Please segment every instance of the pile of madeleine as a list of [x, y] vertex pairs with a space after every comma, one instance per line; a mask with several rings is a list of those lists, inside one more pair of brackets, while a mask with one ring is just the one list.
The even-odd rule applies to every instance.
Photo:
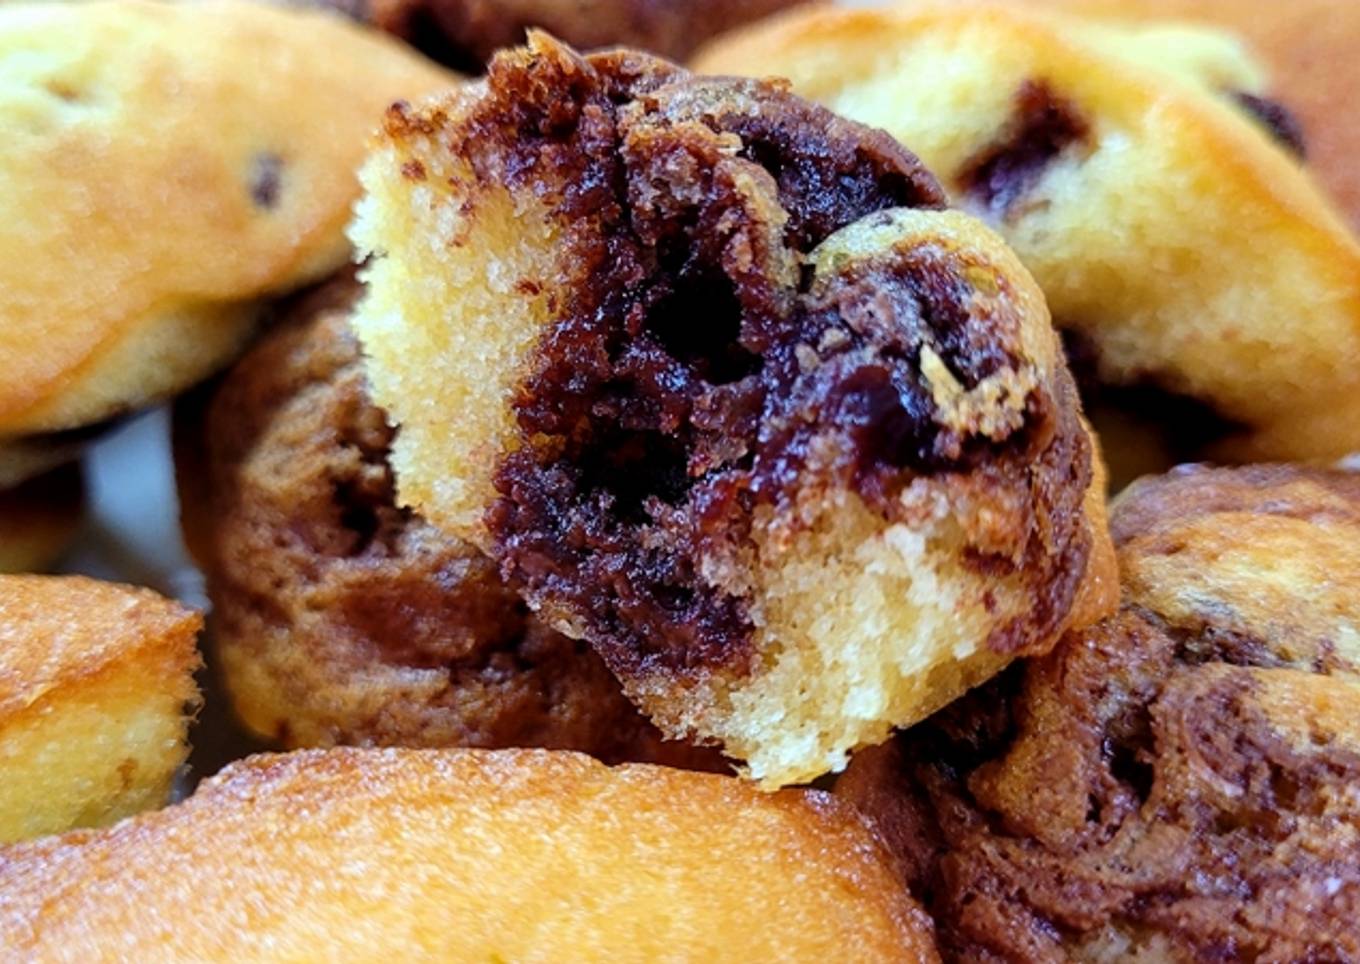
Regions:
[[[906, 0], [866, 4], [756, 0], [18, 0], [0, 5], [0, 958], [19, 961], [593, 961], [1360, 962], [1360, 165], [1360, 8], [1347, 0]], [[206, 585], [207, 612], [147, 589], [70, 574], [99, 525], [86, 515], [88, 453], [140, 412], [168, 407], [183, 543]], [[115, 463], [127, 510], [148, 514], [157, 451], [131, 448]]]

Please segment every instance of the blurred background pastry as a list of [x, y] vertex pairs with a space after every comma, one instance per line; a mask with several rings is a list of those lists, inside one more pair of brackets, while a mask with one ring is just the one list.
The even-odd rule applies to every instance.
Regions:
[[393, 433], [382, 412], [369, 399], [357, 343], [347, 327], [351, 307], [361, 288], [344, 274], [290, 306], [277, 326], [233, 368], [197, 415], [182, 409], [177, 441], [188, 540], [207, 576], [216, 667], [238, 717], [257, 736], [286, 748], [343, 744], [566, 748], [590, 753], [608, 761], [643, 760], [721, 769], [719, 753], [667, 742], [632, 706], [600, 659], [582, 642], [563, 637], [535, 618], [478, 549], [397, 507], [388, 453]]
[[477, 73], [498, 49], [523, 44], [528, 28], [539, 28], [572, 45], [584, 49], [619, 46], [635, 48], [676, 60], [685, 58], [705, 39], [796, 4], [801, 0], [368, 0], [368, 16], [374, 24], [406, 39], [432, 58], [461, 70]]
[[696, 70], [789, 77], [795, 90], [859, 121], [883, 127], [921, 156], [958, 204], [990, 220], [1035, 275], [1068, 342], [1075, 371], [1098, 389], [1090, 397], [1169, 428], [1175, 457], [1191, 450], [1233, 459], [1338, 457], [1360, 446], [1360, 247], [1300, 157], [1297, 128], [1273, 100], [1266, 66], [1230, 33], [1178, 24], [1097, 22], [986, 0], [943, 3], [922, 1], [885, 9], [796, 11], [719, 40], [696, 57]]
[[1360, 170], [1354, 162], [1360, 126], [1352, 121], [1354, 98], [1360, 90], [1360, 61], [1353, 55], [1360, 37], [1360, 6], [1343, 0], [1291, 0], [1277, 3], [1246, 0], [1015, 0], [1020, 3], [1128, 20], [1173, 20], [1218, 26], [1243, 39], [1270, 70], [1270, 96], [1293, 116], [1304, 141], [1309, 167], [1344, 211], [1353, 229], [1360, 228]]
[[392, 99], [442, 89], [456, 78], [393, 40], [329, 13], [293, 11], [229, 0], [189, 5], [105, 0], [86, 4], [6, 4], [0, 7], [0, 111], [6, 118], [6, 147], [0, 159], [0, 390], [0, 489], [8, 489], [79, 456], [82, 446], [125, 415], [176, 394], [230, 361], [254, 331], [266, 299], [306, 285], [347, 262], [349, 249], [342, 230], [358, 188], [353, 174], [367, 137]]
[[192, 675], [199, 664], [195, 638], [203, 622], [199, 615], [149, 591], [77, 577], [0, 575], [0, 843], [83, 827], [100, 826], [166, 802], [174, 775], [188, 752], [187, 731], [199, 697]]
[[718, 741], [767, 784], [807, 780], [842, 764], [847, 751], [928, 713], [1022, 653], [1044, 652], [1072, 622], [1091, 618], [1083, 593], [1105, 579], [1101, 498], [1092, 493], [1091, 444], [1039, 290], [998, 238], [969, 216], [941, 210], [940, 188], [909, 152], [888, 138], [760, 82], [703, 79], [634, 52], [581, 56], [541, 34], [493, 61], [486, 82], [414, 110], [394, 112], [362, 175], [367, 189], [352, 234], [370, 261], [367, 296], [354, 316], [375, 394], [399, 426], [393, 450], [400, 501], [486, 551], [547, 624], [596, 648], [629, 694], [668, 735]]
[[766, 794], [734, 778], [634, 765], [608, 768], [582, 755], [544, 751], [338, 750], [257, 757], [232, 765], [181, 804], [100, 832], [56, 837], [0, 851], [0, 942], [13, 954], [81, 960], [299, 960], [316, 958], [487, 961], [613, 960], [932, 962], [937, 960], [929, 922], [893, 875], [888, 857], [849, 808], [814, 790]]
[[1071, 634], [1049, 655], [1021, 666], [883, 747], [857, 755], [836, 791], [868, 813], [901, 861], [902, 874], [934, 914], [946, 953], [966, 959], [1083, 960], [1347, 960], [1360, 954], [1360, 533], [1360, 473], [1273, 465], [1221, 470], [1192, 466], [1134, 484], [1111, 510], [1124, 590], [1121, 612], [1084, 632]]

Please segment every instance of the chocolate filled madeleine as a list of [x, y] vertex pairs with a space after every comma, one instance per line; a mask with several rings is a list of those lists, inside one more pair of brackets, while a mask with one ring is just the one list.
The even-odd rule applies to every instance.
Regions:
[[[881, 126], [921, 155], [959, 205], [993, 224], [1039, 282], [1057, 325], [1070, 338], [1074, 371], [1111, 405], [1143, 416], [1172, 437], [1172, 455], [1250, 460], [1336, 459], [1360, 448], [1360, 244], [1311, 175], [1302, 134], [1257, 58], [1230, 33], [1188, 24], [1099, 20], [1053, 14], [1013, 0], [901, 0], [890, 8], [798, 10], [720, 39], [694, 59], [698, 71], [787, 77], [794, 91], [855, 120]], [[1297, 13], [1294, 4], [1238, 3], [1239, 16], [1283, 24]]]
[[498, 576], [495, 565], [472, 545], [397, 507], [387, 455], [393, 432], [368, 395], [357, 344], [347, 325], [359, 288], [351, 276], [342, 275], [287, 307], [277, 326], [229, 372], [196, 419], [187, 409], [177, 415], [177, 457], [186, 507], [186, 530], [204, 574], [213, 608], [212, 640], [222, 681], [238, 717], [254, 734], [288, 748], [343, 744], [566, 748], [591, 753], [608, 761], [643, 760], [712, 768], [724, 766], [718, 753], [666, 742], [621, 693], [617, 682], [587, 644], [562, 636], [535, 618]]
[[1039, 290], [1001, 241], [968, 216], [944, 210], [936, 181], [898, 143], [761, 82], [701, 78], [637, 52], [581, 56], [539, 34], [527, 48], [498, 56], [485, 81], [421, 109], [395, 108], [362, 174], [366, 189], [351, 236], [371, 258], [368, 295], [355, 316], [376, 398], [400, 425], [393, 451], [400, 498], [437, 525], [480, 546], [549, 625], [592, 644], [635, 702], [669, 735], [717, 742], [769, 785], [805, 780], [844, 764], [847, 752], [925, 715], [1021, 654], [1046, 651], [1065, 628], [1095, 615], [1104, 602], [1103, 520], [1092, 492], [1091, 444]]
[[1135, 483], [1111, 509], [1125, 596], [1120, 612], [967, 697], [894, 741], [856, 757], [836, 791], [861, 807], [899, 857], [905, 878], [934, 914], [946, 955], [958, 959], [1050, 961], [1354, 960], [1360, 951], [1360, 473], [1258, 465], [1234, 471], [1191, 467]]

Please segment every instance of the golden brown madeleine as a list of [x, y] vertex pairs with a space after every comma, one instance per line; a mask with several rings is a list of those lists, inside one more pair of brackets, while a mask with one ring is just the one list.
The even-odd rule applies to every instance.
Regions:
[[351, 234], [374, 257], [355, 327], [365, 344], [375, 395], [400, 426], [393, 453], [401, 497], [437, 525], [484, 548], [550, 626], [591, 643], [664, 733], [718, 741], [768, 785], [804, 780], [843, 765], [846, 753], [930, 712], [1022, 653], [1044, 652], [1070, 622], [1083, 581], [1094, 578], [1102, 525], [1082, 506], [1092, 481], [1090, 444], [1041, 294], [1004, 244], [969, 216], [941, 210], [938, 185], [910, 154], [883, 134], [846, 122], [767, 83], [702, 79], [640, 53], [581, 56], [539, 34], [529, 48], [498, 56], [486, 81], [419, 111], [396, 109], [362, 175], [368, 191]]
[[982, 0], [922, 1], [889, 9], [795, 12], [718, 42], [696, 60], [701, 71], [790, 77], [796, 91], [858, 121], [883, 127], [919, 154], [961, 205], [988, 218], [1040, 282], [1057, 326], [1072, 334], [1095, 379], [1108, 389], [1150, 389], [1189, 400], [1211, 415], [1233, 458], [1338, 457], [1360, 447], [1360, 246], [1305, 169], [1268, 102], [1243, 97], [1267, 92], [1264, 72], [1229, 34], [1165, 25], [1117, 26]]
[[498, 49], [524, 43], [526, 28], [540, 27], [565, 42], [581, 48], [627, 46], [682, 60], [706, 39], [799, 2], [795, 0], [369, 0], [373, 23], [406, 39], [432, 57], [457, 68], [476, 72]]
[[1242, 0], [1016, 0], [1022, 3], [1123, 19], [1157, 18], [1216, 25], [1242, 37], [1271, 70], [1270, 94], [1295, 117], [1305, 145], [1309, 166], [1346, 212], [1353, 228], [1360, 228], [1360, 172], [1353, 160], [1360, 145], [1360, 125], [1352, 121], [1353, 96], [1360, 87], [1360, 61], [1353, 55], [1360, 38], [1360, 5], [1334, 0], [1291, 0], [1285, 3], [1249, 2]]
[[0, 389], [0, 447], [16, 440], [94, 424], [182, 389], [229, 360], [250, 333], [261, 299], [305, 284], [343, 264], [349, 251], [342, 231], [358, 189], [354, 174], [367, 137], [392, 99], [443, 89], [454, 78], [394, 41], [330, 15], [241, 2], [177, 4], [113, 0], [78, 4], [6, 4], [0, 7], [0, 113], [7, 118], [5, 149], [0, 157]]
[[1122, 611], [1090, 630], [1069, 635], [1052, 653], [965, 698], [892, 743], [856, 757], [837, 790], [875, 819], [915, 892], [928, 899], [944, 946], [956, 955], [1035, 960], [1348, 960], [1360, 955], [1360, 474], [1340, 471], [1259, 465], [1233, 471], [1191, 467], [1134, 484], [1117, 502], [1111, 519], [1125, 584]]
[[[559, 635], [531, 615], [478, 549], [397, 507], [387, 455], [393, 434], [382, 411], [369, 400], [357, 343], [348, 329], [348, 315], [360, 287], [346, 274], [293, 304], [277, 327], [233, 368], [208, 403], [207, 415], [195, 430], [207, 453], [196, 482], [182, 489], [201, 498], [191, 526], [213, 605], [212, 638], [220, 671], [239, 718], [258, 735], [291, 748], [348, 744], [564, 748], [587, 752], [610, 761], [637, 760], [712, 767], [724, 765], [717, 752], [668, 743], [631, 705], [606, 667], [585, 643]], [[194, 475], [194, 467], [181, 460], [181, 473]]]
[[83, 515], [84, 487], [79, 465], [68, 465], [30, 480], [16, 487], [0, 489], [0, 573], [31, 573], [44, 571], [57, 562], [74, 540]]
[[194, 641], [203, 620], [196, 614], [149, 591], [74, 577], [0, 575], [0, 841], [12, 841], [73, 828], [106, 824], [166, 801], [175, 771], [187, 756], [187, 727], [199, 694], [191, 676], [200, 663]]
[[475, 961], [634, 960], [638, 961], [936, 961], [929, 923], [893, 875], [886, 854], [850, 810], [816, 790], [764, 794], [733, 778], [635, 764], [611, 769], [581, 755], [558, 751], [341, 750], [258, 757], [230, 766], [182, 804], [105, 831], [78, 833], [0, 851], [0, 942], [12, 952], [73, 960], [311, 960], [321, 958]]

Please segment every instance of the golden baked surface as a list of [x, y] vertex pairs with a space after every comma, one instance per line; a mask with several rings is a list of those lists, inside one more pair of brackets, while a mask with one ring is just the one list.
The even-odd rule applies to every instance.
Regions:
[[677, 765], [722, 766], [719, 754], [663, 742], [659, 733], [632, 707], [603, 663], [584, 643], [566, 638], [539, 622], [499, 579], [494, 564], [468, 543], [437, 531], [409, 510], [397, 509], [387, 457], [392, 435], [381, 410], [371, 403], [348, 317], [360, 286], [343, 275], [295, 303], [271, 333], [233, 368], [210, 402], [206, 419], [196, 427], [208, 452], [199, 482], [185, 487], [200, 501], [192, 521], [213, 607], [212, 634], [222, 675], [239, 717], [259, 735], [289, 747], [347, 744], [566, 748], [610, 760], [660, 760]]
[[799, 2], [795, 0], [370, 0], [372, 22], [403, 37], [434, 58], [455, 67], [475, 72], [500, 48], [524, 43], [526, 28], [539, 27], [579, 49], [627, 45], [680, 61], [705, 39]]
[[1360, 140], [1360, 126], [1351, 121], [1354, 92], [1360, 89], [1360, 63], [1353, 55], [1360, 32], [1360, 5], [1334, 0], [1290, 0], [1286, 2], [1245, 2], [1241, 0], [1017, 0], [1032, 5], [1057, 7], [1080, 13], [1134, 19], [1161, 18], [1216, 25], [1242, 37], [1270, 69], [1270, 92], [1296, 116], [1304, 136], [1308, 164], [1346, 213], [1353, 228], [1360, 228], [1360, 168], [1353, 162]]
[[55, 563], [72, 543], [83, 515], [84, 488], [79, 465], [69, 465], [30, 480], [14, 488], [0, 489], [0, 573], [42, 572]]
[[11, 951], [74, 960], [311, 960], [321, 957], [511, 961], [595, 960], [934, 961], [928, 922], [893, 877], [885, 854], [849, 810], [817, 791], [764, 794], [736, 779], [635, 765], [610, 769], [581, 755], [543, 751], [347, 750], [258, 757], [230, 766], [184, 803], [96, 833], [79, 833], [0, 851], [0, 942]]
[[363, 175], [367, 192], [351, 234], [374, 257], [355, 327], [365, 344], [375, 395], [401, 427], [392, 453], [401, 497], [437, 525], [483, 547], [550, 625], [595, 647], [635, 701], [669, 734], [717, 741], [770, 785], [808, 779], [843, 764], [847, 751], [927, 714], [1023, 652], [1044, 652], [1070, 622], [1082, 583], [1097, 578], [1104, 523], [1083, 504], [1092, 481], [1089, 438], [1038, 287], [1001, 242], [971, 217], [941, 210], [939, 188], [912, 156], [884, 135], [844, 121], [767, 83], [697, 79], [664, 62], [633, 52], [583, 58], [539, 34], [529, 47], [497, 56], [486, 79], [422, 110], [394, 110]]
[[7, 120], [0, 179], [0, 439], [90, 424], [178, 391], [224, 363], [242, 345], [257, 317], [256, 301], [297, 287], [343, 264], [348, 252], [342, 229], [358, 189], [353, 173], [383, 109], [397, 97], [418, 95], [451, 85], [454, 78], [393, 41], [329, 15], [226, 0], [190, 5], [105, 0], [83, 4], [11, 3], [0, 6], [0, 112]]
[[203, 620], [192, 612], [149, 591], [74, 577], [0, 575], [0, 841], [17, 840], [76, 827], [102, 825], [165, 802], [174, 772], [187, 754], [186, 731], [198, 692], [191, 675], [200, 663], [194, 641]]
[[1338, 457], [1360, 447], [1360, 248], [1289, 144], [1287, 119], [1258, 96], [1269, 92], [1264, 70], [1229, 34], [1159, 23], [1120, 27], [983, 0], [921, 1], [883, 10], [798, 10], [719, 41], [695, 58], [698, 71], [790, 77], [794, 90], [852, 119], [884, 128], [921, 156], [960, 205], [989, 219], [1039, 281], [1057, 325], [1069, 334], [1097, 382], [1109, 389], [1167, 394], [1198, 406], [1233, 459]]
[[1069, 635], [1053, 652], [971, 695], [893, 742], [856, 757], [836, 791], [876, 819], [914, 892], [927, 900], [949, 954], [1031, 960], [1350, 960], [1360, 950], [1360, 473], [1258, 465], [1234, 471], [1191, 467], [1137, 483], [1118, 500], [1111, 519], [1125, 581], [1122, 611], [1091, 630]]

